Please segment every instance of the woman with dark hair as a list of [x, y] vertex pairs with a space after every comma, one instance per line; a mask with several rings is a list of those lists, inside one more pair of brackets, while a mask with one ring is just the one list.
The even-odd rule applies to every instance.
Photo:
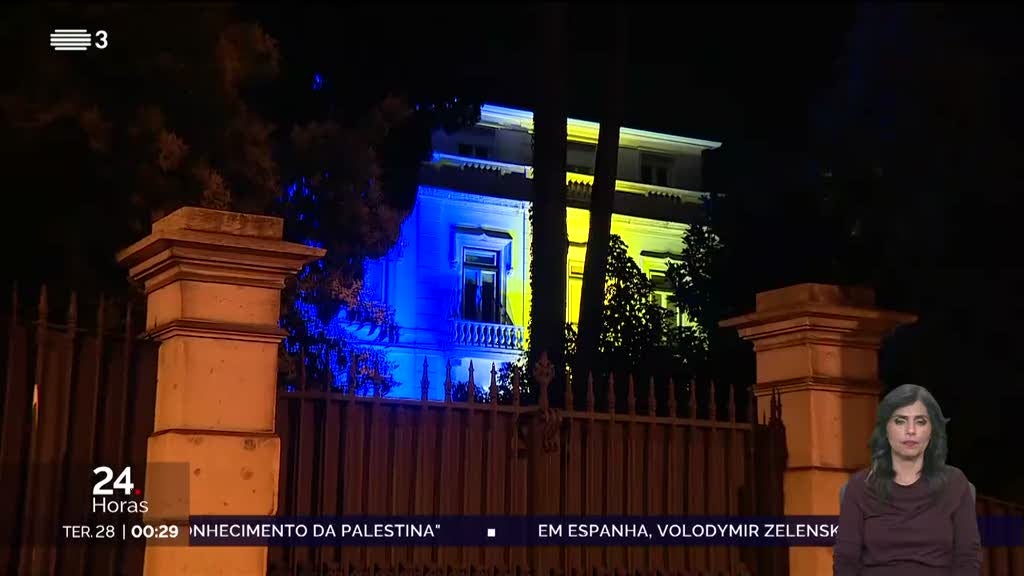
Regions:
[[843, 489], [834, 558], [834, 576], [978, 576], [980, 572], [980, 540], [976, 514], [974, 489], [961, 470], [946, 464], [947, 448], [946, 419], [934, 397], [923, 387], [907, 384], [893, 389], [879, 404], [876, 426], [870, 441], [872, 460], [870, 467], [854, 474]]

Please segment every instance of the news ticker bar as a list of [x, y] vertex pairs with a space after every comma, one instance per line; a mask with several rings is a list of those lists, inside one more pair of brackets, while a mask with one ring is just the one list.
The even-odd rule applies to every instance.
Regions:
[[[120, 539], [143, 540], [150, 544], [202, 546], [385, 546], [535, 546], [558, 545], [595, 546], [755, 546], [820, 547], [833, 545], [838, 531], [838, 516], [735, 517], [692, 516], [678, 517], [513, 517], [508, 516], [388, 517], [326, 517], [193, 516], [185, 526], [151, 524], [62, 526], [65, 542], [101, 539], [110, 542]], [[1024, 517], [979, 517], [979, 527], [983, 547], [1024, 546]]]

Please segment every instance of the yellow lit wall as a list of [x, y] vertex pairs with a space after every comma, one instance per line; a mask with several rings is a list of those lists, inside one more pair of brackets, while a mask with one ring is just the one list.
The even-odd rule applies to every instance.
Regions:
[[[644, 256], [644, 252], [659, 254], [666, 253], [679, 254], [683, 246], [683, 238], [688, 227], [684, 224], [613, 214], [611, 229], [612, 234], [620, 236], [627, 245], [629, 254], [645, 274], [666, 269], [668, 263], [664, 258], [650, 255]], [[580, 301], [581, 277], [586, 255], [586, 245], [589, 233], [589, 211], [577, 208], [568, 208], [567, 213], [567, 228], [569, 243], [567, 274], [567, 321], [575, 324], [578, 320]]]

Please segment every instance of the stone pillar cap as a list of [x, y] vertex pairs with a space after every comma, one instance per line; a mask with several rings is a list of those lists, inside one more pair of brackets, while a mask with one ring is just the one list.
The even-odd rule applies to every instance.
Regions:
[[756, 298], [756, 311], [761, 312], [773, 309], [788, 308], [805, 304], [823, 304], [839, 306], [874, 308], [875, 304], [875, 297], [874, 290], [868, 287], [860, 286], [842, 286], [826, 284], [804, 283], [773, 290], [757, 293]]
[[283, 219], [276, 217], [185, 206], [178, 209], [154, 222], [152, 226], [152, 233], [186, 230], [227, 234], [237, 236], [281, 240], [283, 236]]
[[885, 332], [902, 325], [916, 322], [917, 316], [910, 314], [882, 309], [875, 306], [874, 290], [866, 287], [850, 287], [824, 284], [806, 283], [760, 293], [756, 296], [755, 312], [719, 322], [721, 327], [739, 329], [743, 337], [760, 336], [762, 331], [757, 328], [802, 317], [807, 319], [806, 326], [811, 327], [820, 325], [838, 329], [858, 327], [873, 332]]
[[284, 277], [298, 272], [302, 267], [327, 253], [324, 249], [283, 241], [283, 219], [274, 217], [246, 214], [192, 207], [184, 207], [153, 223], [151, 234], [116, 254], [117, 262], [129, 268], [131, 280], [145, 282], [147, 293], [177, 279], [190, 279], [256, 285], [283, 286]]

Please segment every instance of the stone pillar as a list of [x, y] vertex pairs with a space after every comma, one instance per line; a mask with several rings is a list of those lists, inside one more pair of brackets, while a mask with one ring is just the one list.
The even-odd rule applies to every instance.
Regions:
[[[759, 420], [764, 419], [772, 389], [779, 390], [783, 423], [786, 428], [788, 459], [784, 482], [785, 515], [837, 515], [839, 510], [839, 490], [850, 474], [870, 463], [868, 443], [874, 423], [880, 388], [878, 376], [878, 352], [882, 339], [898, 326], [916, 321], [914, 316], [875, 308], [873, 290], [816, 284], [803, 284], [758, 294], [754, 313], [722, 322], [722, 326], [736, 328], [742, 338], [753, 342], [756, 356], [756, 394], [759, 400]], [[825, 548], [791, 548], [789, 573], [795, 576], [814, 576], [832, 573], [832, 550]]]
[[[128, 268], [131, 279], [142, 283], [147, 295], [147, 336], [160, 342], [154, 431], [148, 441], [147, 469], [151, 472], [162, 463], [187, 463], [188, 498], [182, 498], [171, 480], [147, 474], [145, 498], [150, 504], [150, 518], [176, 517], [180, 522], [183, 511], [191, 515], [271, 515], [276, 514], [280, 443], [275, 431], [278, 347], [285, 334], [279, 327], [280, 298], [285, 279], [325, 253], [320, 249], [282, 241], [283, 221], [277, 218], [185, 207], [152, 224], [152, 234], [119, 253], [117, 260]], [[267, 548], [207, 548], [152, 544], [147, 547], [145, 567], [146, 575], [211, 574], [265, 575]]]

